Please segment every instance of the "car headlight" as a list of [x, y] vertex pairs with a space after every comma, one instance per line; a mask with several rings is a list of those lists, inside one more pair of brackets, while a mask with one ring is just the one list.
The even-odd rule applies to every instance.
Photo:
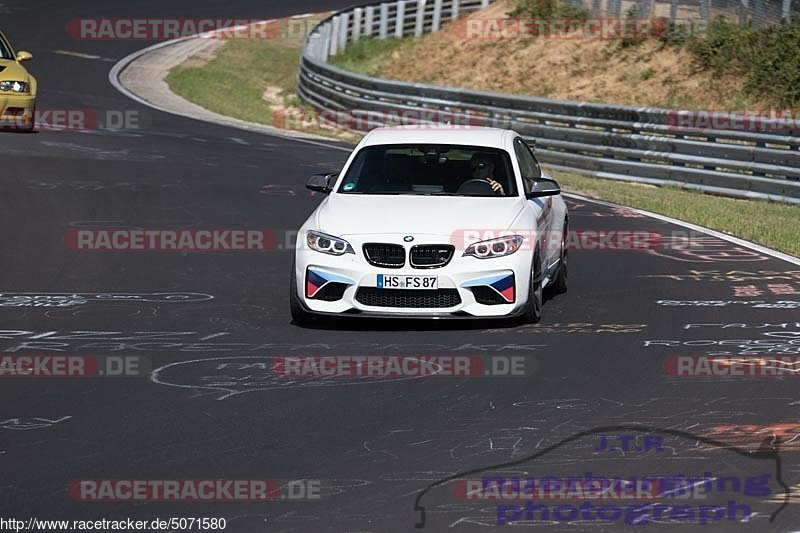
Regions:
[[343, 255], [347, 253], [354, 254], [354, 250], [347, 241], [324, 233], [313, 231], [308, 231], [306, 238], [306, 242], [310, 249], [323, 253], [334, 255]]
[[481, 259], [506, 256], [512, 254], [518, 250], [524, 241], [523, 237], [519, 235], [510, 235], [474, 243], [468, 246], [462, 256], [472, 256]]
[[7, 80], [5, 81], [0, 81], [0, 91], [7, 92], [11, 92], [26, 93], [30, 92], [30, 84], [26, 82], [20, 81], [13, 81]]

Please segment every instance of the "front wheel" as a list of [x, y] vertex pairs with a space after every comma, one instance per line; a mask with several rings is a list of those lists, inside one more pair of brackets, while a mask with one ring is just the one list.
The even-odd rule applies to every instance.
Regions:
[[523, 317], [525, 323], [537, 323], [541, 320], [542, 312], [543, 300], [541, 264], [538, 251], [534, 258], [533, 264], [531, 268], [531, 279], [529, 284], [528, 299]]

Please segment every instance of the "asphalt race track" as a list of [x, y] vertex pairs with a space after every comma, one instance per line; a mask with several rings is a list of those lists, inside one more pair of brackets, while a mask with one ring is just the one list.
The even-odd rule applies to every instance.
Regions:
[[[348, 532], [414, 531], [425, 507], [424, 531], [491, 531], [528, 526], [550, 531], [698, 530], [698, 518], [635, 524], [592, 519], [498, 526], [498, 501], [466, 501], [455, 496], [460, 482], [485, 476], [528, 476], [702, 474], [745, 477], [769, 474], [770, 490], [747, 500], [755, 516], [749, 523], [719, 515], [702, 528], [717, 531], [792, 531], [800, 521], [796, 503], [786, 504], [786, 492], [800, 477], [800, 398], [795, 377], [674, 377], [664, 370], [671, 356], [744, 355], [800, 355], [800, 266], [712, 237], [679, 238], [689, 230], [625, 210], [571, 197], [571, 227], [577, 232], [642, 230], [660, 234], [659, 245], [641, 249], [576, 249], [570, 253], [570, 292], [547, 300], [539, 326], [497, 322], [334, 322], [311, 330], [292, 325], [288, 311], [289, 252], [74, 252], [65, 243], [65, 235], [75, 227], [258, 228], [282, 235], [297, 228], [320, 200], [303, 187], [307, 175], [341, 167], [347, 151], [212, 125], [155, 111], [125, 98], [106, 81], [112, 64], [150, 41], [73, 41], [64, 29], [70, 19], [82, 17], [275, 17], [343, 7], [347, 4], [304, 0], [169, 2], [70, 2], [5, 0], [0, 5], [0, 24], [16, 47], [34, 52], [30, 68], [40, 83], [39, 109], [137, 110], [148, 117], [146, 128], [127, 131], [44, 131], [32, 134], [0, 133], [2, 226], [0, 237], [0, 355], [137, 356], [148, 360], [152, 371], [139, 378], [4, 379], [0, 385], [0, 517], [83, 520], [224, 517], [231, 532], [343, 531]], [[521, 357], [531, 372], [527, 376], [343, 380], [319, 378], [269, 379], [269, 360], [286, 355], [441, 355]], [[95, 479], [229, 479], [312, 480], [320, 497], [263, 501], [82, 501], [66, 490], [71, 481]], [[600, 435], [636, 435], [636, 447], [604, 450]], [[656, 448], [641, 446], [647, 435], [665, 444]], [[96, 59], [60, 54], [57, 49], [94, 55]], [[688, 498], [681, 505], [706, 505]]]

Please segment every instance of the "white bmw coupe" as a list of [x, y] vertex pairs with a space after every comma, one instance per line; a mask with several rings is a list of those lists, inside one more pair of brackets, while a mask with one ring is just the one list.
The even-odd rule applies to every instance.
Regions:
[[567, 249], [568, 214], [558, 184], [542, 171], [532, 151], [518, 133], [505, 129], [409, 126], [374, 129], [353, 149], [341, 172], [311, 176], [307, 188], [328, 194], [299, 230], [290, 284], [290, 304], [293, 320], [300, 325], [324, 315], [435, 318], [521, 317], [528, 322], [540, 321], [544, 289], [565, 293], [567, 286]]

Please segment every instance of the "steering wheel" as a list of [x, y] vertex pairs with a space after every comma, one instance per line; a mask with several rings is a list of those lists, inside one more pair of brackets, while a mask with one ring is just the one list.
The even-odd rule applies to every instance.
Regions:
[[466, 181], [460, 185], [456, 192], [462, 194], [473, 194], [486, 196], [493, 195], [499, 195], [500, 191], [494, 191], [491, 184], [487, 180], [473, 178]]

